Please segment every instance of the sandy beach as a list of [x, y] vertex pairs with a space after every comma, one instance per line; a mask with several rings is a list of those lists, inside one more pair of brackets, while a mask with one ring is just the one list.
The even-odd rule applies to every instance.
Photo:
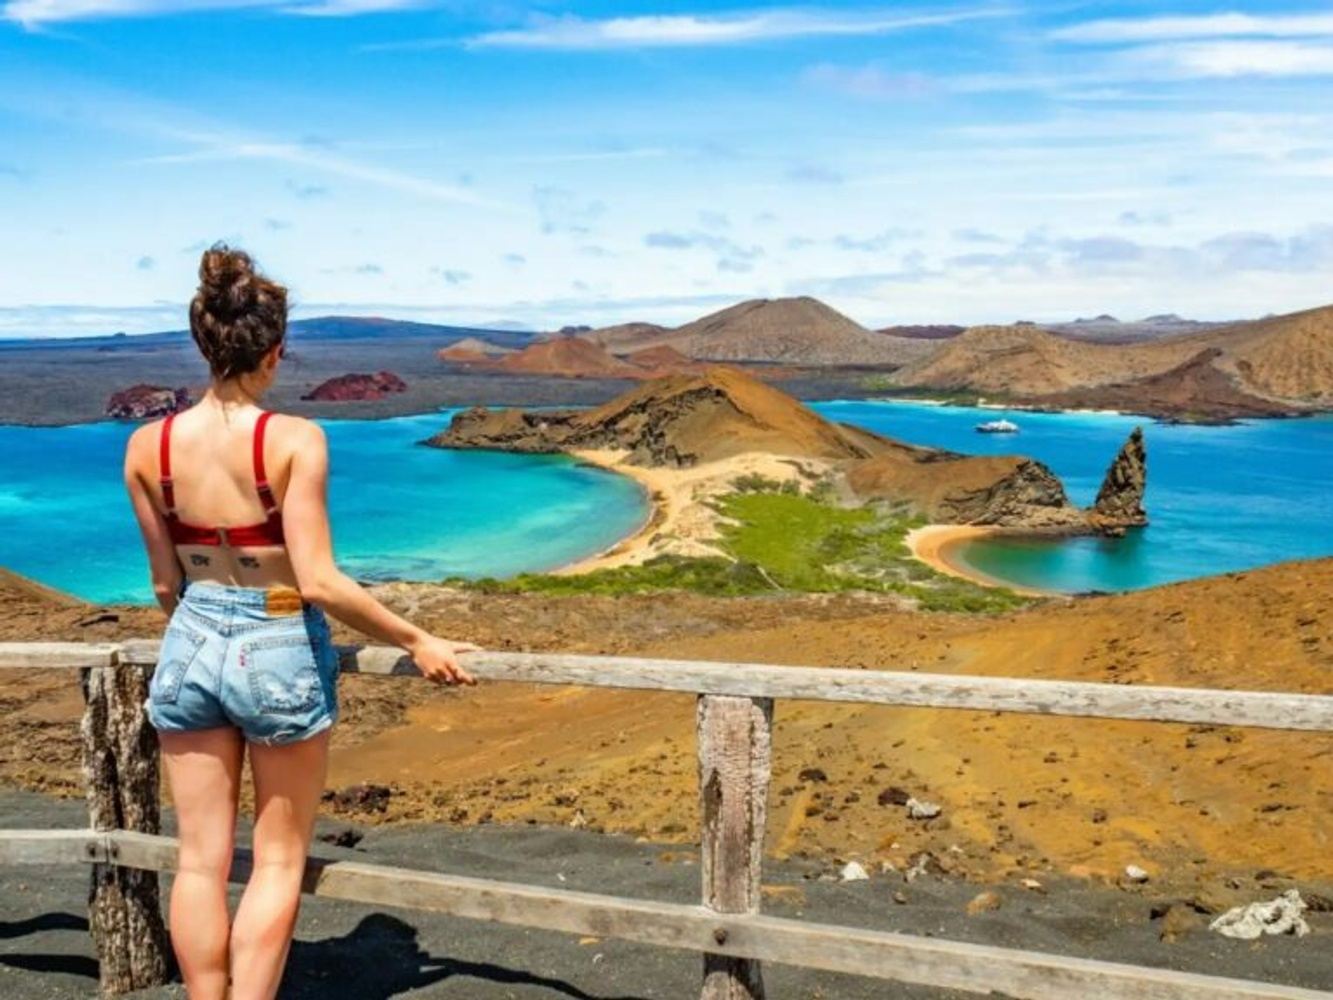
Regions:
[[1002, 534], [1004, 530], [993, 526], [971, 525], [928, 525], [908, 532], [905, 541], [913, 556], [938, 572], [989, 587], [1004, 587], [1016, 593], [1031, 597], [1053, 597], [1065, 595], [1014, 584], [980, 572], [956, 557], [950, 558], [962, 545], [972, 541]]
[[614, 449], [582, 449], [569, 452], [576, 459], [632, 478], [645, 489], [653, 509], [639, 530], [599, 553], [562, 566], [553, 572], [566, 575], [642, 563], [658, 555], [704, 557], [724, 554], [713, 544], [718, 537], [717, 525], [720, 515], [708, 504], [711, 499], [732, 490], [735, 478], [756, 474], [778, 482], [809, 480], [827, 470], [824, 463], [806, 458], [799, 459], [764, 453], [749, 453], [685, 468], [639, 466], [628, 461], [628, 452]]

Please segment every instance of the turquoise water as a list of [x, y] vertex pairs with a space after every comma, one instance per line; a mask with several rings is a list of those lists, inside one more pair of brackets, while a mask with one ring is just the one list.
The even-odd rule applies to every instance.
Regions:
[[[358, 579], [436, 579], [451, 575], [474, 577], [547, 569], [597, 551], [633, 531], [647, 514], [646, 500], [638, 486], [624, 477], [581, 465], [566, 457], [447, 451], [414, 444], [447, 425], [453, 410], [395, 419], [322, 421], [330, 447], [329, 507], [337, 562]], [[55, 428], [0, 425], [0, 566], [93, 601], [149, 602], [152, 596], [143, 546], [120, 478], [124, 445], [135, 424], [104, 422]]]
[[[1333, 555], [1333, 531], [1328, 498], [1333, 481], [1333, 418], [1257, 421], [1233, 427], [1168, 426], [1116, 415], [1007, 413], [1023, 430], [1015, 436], [980, 435], [974, 424], [1003, 415], [993, 410], [899, 402], [843, 401], [814, 404], [819, 413], [913, 442], [976, 454], [1023, 453], [1042, 460], [1062, 477], [1074, 502], [1091, 504], [1108, 463], [1136, 423], [1145, 427], [1149, 465], [1146, 504], [1152, 524], [1119, 540], [1001, 541], [971, 543], [960, 557], [986, 574], [1028, 586], [1061, 591], [1124, 590], [1304, 557]], [[375, 421], [323, 420], [331, 450], [330, 505], [337, 559], [348, 572], [361, 579], [436, 579], [451, 575], [474, 577], [546, 569], [599, 550], [631, 532], [646, 515], [646, 500], [633, 482], [561, 457], [447, 451], [414, 444], [445, 425], [453, 410], [424, 415]], [[106, 422], [56, 428], [0, 427], [0, 565], [94, 601], [150, 601], [151, 594], [142, 546], [120, 480], [120, 464], [131, 424]]]
[[[1255, 421], [1228, 427], [1163, 425], [1137, 418], [1106, 414], [1043, 414], [902, 402], [840, 401], [814, 405], [821, 414], [912, 442], [974, 454], [1020, 453], [1039, 459], [1061, 476], [1074, 503], [1091, 505], [1110, 461], [1134, 426], [1143, 425], [1148, 455], [1148, 485], [1145, 501], [1151, 524], [1120, 539], [1081, 538], [1058, 541], [986, 541], [959, 548], [960, 559], [986, 574], [1026, 586], [1069, 592], [1129, 590], [1189, 578], [1251, 568], [1288, 559], [1333, 555], [1333, 522], [1329, 496], [1333, 485], [1333, 417]], [[1004, 416], [1022, 428], [1018, 435], [983, 435], [974, 431], [975, 424]]]

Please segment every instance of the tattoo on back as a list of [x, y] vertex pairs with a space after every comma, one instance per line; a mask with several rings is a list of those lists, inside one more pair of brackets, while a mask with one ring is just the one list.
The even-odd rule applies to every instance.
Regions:
[[260, 565], [260, 561], [256, 557], [248, 555], [242, 555], [237, 558], [240, 565], [250, 568], [258, 568]]
[[210, 564], [210, 557], [202, 554], [191, 554], [190, 559], [193, 566], [205, 566]]

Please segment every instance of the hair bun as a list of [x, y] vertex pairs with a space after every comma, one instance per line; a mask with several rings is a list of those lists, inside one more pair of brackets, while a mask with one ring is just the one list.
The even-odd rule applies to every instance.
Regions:
[[220, 241], [203, 253], [199, 267], [200, 293], [205, 309], [216, 318], [225, 321], [236, 317], [255, 307], [259, 294], [252, 259], [245, 251], [232, 249]]

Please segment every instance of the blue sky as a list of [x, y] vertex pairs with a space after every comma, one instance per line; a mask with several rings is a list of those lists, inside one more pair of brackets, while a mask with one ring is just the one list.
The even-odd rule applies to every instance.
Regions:
[[1333, 301], [1333, 4], [981, 3], [812, 6], [393, 0], [0, 0], [0, 337], [181, 328], [201, 247], [219, 238], [239, 243], [291, 288], [296, 314], [360, 313], [457, 323], [547, 326], [643, 319], [676, 323], [745, 297], [815, 294], [866, 324], [1050, 320], [1109, 311], [1126, 319], [1169, 310], [1201, 318], [1249, 317]]

